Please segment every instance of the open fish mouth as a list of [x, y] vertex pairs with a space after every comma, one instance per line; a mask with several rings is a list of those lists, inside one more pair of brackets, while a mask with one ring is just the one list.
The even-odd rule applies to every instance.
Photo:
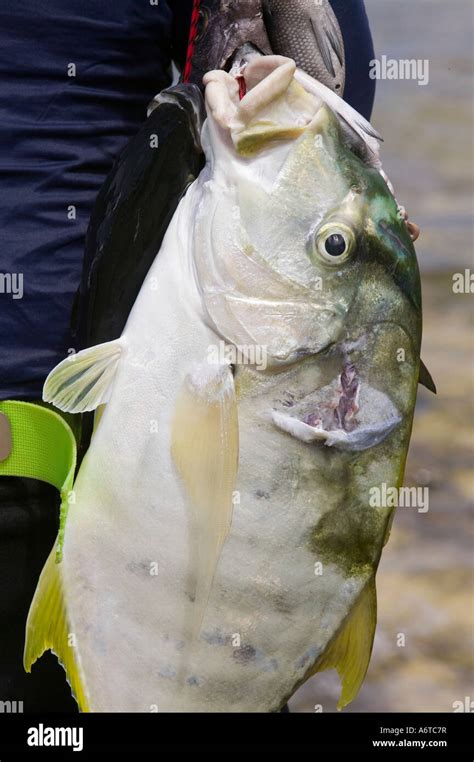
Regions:
[[382, 442], [402, 422], [402, 417], [387, 395], [362, 381], [354, 363], [345, 357], [341, 374], [329, 384], [298, 400], [289, 395], [283, 404], [288, 411], [274, 410], [271, 418], [277, 427], [305, 443], [320, 443], [326, 446], [347, 450], [360, 451], [368, 449]]

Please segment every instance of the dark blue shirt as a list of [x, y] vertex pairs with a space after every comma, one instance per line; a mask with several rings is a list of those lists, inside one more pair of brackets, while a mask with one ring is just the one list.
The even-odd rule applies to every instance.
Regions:
[[[26, 399], [40, 397], [45, 375], [66, 353], [70, 344], [69, 331], [71, 307], [80, 279], [85, 234], [93, 201], [115, 157], [144, 120], [148, 101], [169, 82], [171, 31], [171, 11], [164, 0], [153, 6], [149, 0], [4, 0], [0, 5], [0, 227], [1, 233], [0, 274], [15, 275], [12, 281], [0, 276], [0, 388], [2, 398]], [[11, 283], [19, 297], [21, 277], [23, 281], [22, 299], [8, 292]]]
[[344, 41], [346, 60], [346, 81], [344, 97], [353, 107], [369, 120], [371, 115], [375, 96], [375, 81], [369, 77], [369, 65], [374, 56], [374, 49], [368, 20], [363, 0], [329, 0], [339, 23]]

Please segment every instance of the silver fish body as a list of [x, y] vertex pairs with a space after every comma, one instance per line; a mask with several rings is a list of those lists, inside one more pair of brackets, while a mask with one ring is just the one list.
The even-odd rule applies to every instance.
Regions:
[[[233, 74], [215, 70], [205, 76], [207, 117], [202, 136], [207, 165], [182, 199], [120, 339], [82, 352], [54, 369], [45, 383], [44, 399], [73, 414], [106, 406], [76, 480], [67, 518], [61, 564], [55, 564], [54, 550], [43, 572], [28, 619], [25, 663], [28, 669], [46, 648], [52, 648], [65, 666], [80, 707], [87, 711], [275, 711], [315, 671], [336, 667], [342, 680], [341, 707], [356, 696], [369, 662], [376, 620], [375, 575], [394, 509], [371, 496], [402, 483], [418, 383], [421, 330], [420, 282], [414, 249], [396, 202], [379, 171], [360, 158], [358, 116], [334, 94], [336, 112], [327, 106], [325, 90], [299, 76], [293, 61], [274, 55], [250, 62], [242, 73], [248, 93], [242, 98]], [[340, 122], [351, 123], [352, 145]]]

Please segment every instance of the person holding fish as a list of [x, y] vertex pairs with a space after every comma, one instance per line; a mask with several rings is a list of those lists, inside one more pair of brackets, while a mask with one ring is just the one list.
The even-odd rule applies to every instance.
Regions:
[[[161, 3], [137, 14], [132, 2], [110, 9], [111, 38], [103, 37], [102, 20], [91, 7], [70, 16], [58, 6], [59, 28], [76, 50], [78, 33], [88, 39], [82, 69], [70, 61], [71, 88], [52, 88], [45, 103], [29, 102], [36, 131], [16, 137], [25, 168], [42, 151], [53, 162], [62, 144], [61, 183], [51, 179], [47, 162], [41, 167], [43, 196], [32, 199], [34, 167], [23, 194], [17, 180], [4, 267], [13, 273], [26, 261], [30, 286], [18, 311], [9, 304], [0, 321], [5, 358], [0, 409], [0, 474], [42, 478], [61, 490], [61, 522], [57, 542], [42, 574], [28, 618], [25, 665], [28, 670], [48, 647], [59, 656], [81, 711], [143, 711], [156, 702], [168, 710], [269, 711], [280, 709], [298, 682], [315, 670], [337, 666], [343, 683], [342, 706], [355, 697], [368, 665], [375, 622], [375, 571], [392, 517], [385, 509], [367, 518], [362, 493], [372, 478], [398, 484], [408, 442], [419, 370], [420, 312], [418, 272], [409, 233], [380, 167], [377, 135], [369, 123], [375, 84], [367, 75], [373, 49], [363, 3], [268, 0], [229, 2]], [[78, 284], [85, 227], [70, 228], [79, 208], [85, 222], [111, 161], [138, 127], [143, 106], [166, 81], [172, 36], [186, 83], [164, 91], [150, 106], [148, 121], [126, 148], [100, 192], [92, 213], [72, 340], [68, 330], [72, 294]], [[240, 348], [257, 342], [267, 347], [269, 367], [263, 371], [246, 364], [208, 366], [205, 349], [222, 340]], [[75, 482], [75, 440], [67, 416], [82, 414], [85, 431], [92, 411], [106, 407]], [[0, 484], [13, 526], [19, 522], [19, 500], [36, 504], [42, 522], [51, 508], [51, 494], [24, 495], [3, 479]], [[4, 646], [14, 662], [9, 684], [29, 690], [17, 673], [21, 620]], [[23, 44], [42, 21], [37, 12], [4, 21], [23, 24]], [[305, 575], [320, 558], [329, 570], [315, 598], [314, 579]], [[294, 626], [284, 644], [275, 639], [283, 605]], [[58, 50], [44, 38], [44, 70], [55, 71]], [[123, 45], [101, 68], [101, 45], [113, 46], [119, 29]], [[392, 364], [391, 349], [404, 347], [408, 360], [402, 368]], [[86, 113], [90, 127], [77, 133], [70, 118]], [[3, 533], [2, 542], [11, 567], [17, 550]], [[65, 626], [78, 634], [78, 650], [68, 649]], [[27, 403], [42, 398], [67, 415]], [[45, 698], [37, 694], [26, 709], [45, 708]], [[381, 469], [375, 473], [370, 449], [378, 447]], [[135, 656], [125, 663], [119, 651], [127, 642]], [[283, 159], [288, 173], [270, 190]], [[20, 232], [19, 220], [32, 215], [38, 221]], [[346, 484], [344, 496], [330, 493], [330, 483]], [[380, 380], [389, 366], [395, 380], [389, 388]], [[195, 280], [182, 268], [183, 256], [191, 262]], [[192, 30], [185, 55], [184, 35], [189, 23]], [[33, 444], [37, 459], [21, 457]], [[109, 96], [99, 103], [96, 93], [106, 87]], [[56, 218], [61, 203], [71, 217]], [[3, 615], [14, 618], [2, 595]], [[318, 297], [316, 284], [325, 282], [327, 291]], [[250, 611], [263, 611], [248, 627]], [[2, 199], [6, 217], [13, 199]], [[45, 616], [52, 605], [59, 617]], [[237, 632], [241, 645], [229, 645]]]

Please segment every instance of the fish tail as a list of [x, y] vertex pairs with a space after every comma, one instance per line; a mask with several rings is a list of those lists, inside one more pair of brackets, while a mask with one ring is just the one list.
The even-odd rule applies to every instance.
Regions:
[[26, 640], [24, 652], [24, 667], [26, 672], [31, 672], [32, 665], [42, 656], [45, 651], [50, 650], [55, 654], [66, 673], [66, 678], [81, 712], [89, 712], [87, 696], [78, 658], [75, 637], [69, 625], [60, 571], [62, 566], [55, 562], [56, 554], [54, 548], [46, 563], [40, 578], [30, 609], [26, 626]]

